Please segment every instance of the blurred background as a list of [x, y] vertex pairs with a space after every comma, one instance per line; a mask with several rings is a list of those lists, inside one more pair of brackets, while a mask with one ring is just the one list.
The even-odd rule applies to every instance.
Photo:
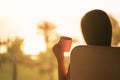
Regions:
[[[109, 16], [112, 23], [113, 28], [112, 45], [113, 46], [119, 47], [120, 45], [120, 7], [120, 0], [89, 0], [0, 0], [0, 80], [58, 80], [57, 67], [57, 62], [55, 57], [52, 52], [52, 49], [53, 45], [59, 41], [60, 36], [65, 36], [72, 37], [73, 41], [71, 50], [77, 45], [85, 45], [85, 44], [80, 28], [80, 23], [81, 19], [85, 13], [93, 9], [101, 9], [108, 13]], [[69, 64], [70, 58], [70, 52], [66, 53], [65, 54], [65, 64], [67, 70]]]

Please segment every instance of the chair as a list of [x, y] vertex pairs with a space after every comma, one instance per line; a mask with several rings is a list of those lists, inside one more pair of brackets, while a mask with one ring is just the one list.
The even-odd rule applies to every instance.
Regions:
[[70, 67], [70, 79], [73, 80], [120, 80], [120, 47], [111, 47], [95, 46], [78, 46], [74, 48], [71, 53], [70, 62], [71, 60]]

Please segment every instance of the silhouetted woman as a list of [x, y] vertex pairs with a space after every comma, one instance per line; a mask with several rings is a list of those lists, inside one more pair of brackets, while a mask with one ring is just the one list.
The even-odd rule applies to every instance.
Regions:
[[[89, 11], [89, 12], [84, 15], [81, 21], [81, 27], [83, 35], [84, 38], [87, 44], [88, 45], [103, 46], [111, 46], [112, 29], [112, 28], [110, 20], [108, 16], [104, 11], [96, 9], [96, 10]], [[70, 80], [70, 71], [69, 69], [67, 73], [65, 68], [64, 61], [64, 51], [62, 51], [62, 47], [58, 44], [56, 44], [53, 48], [53, 52], [57, 59], [58, 65], [58, 72], [59, 80]]]

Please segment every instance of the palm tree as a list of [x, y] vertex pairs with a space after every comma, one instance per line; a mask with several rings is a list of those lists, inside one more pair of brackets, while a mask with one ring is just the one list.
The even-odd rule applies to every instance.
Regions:
[[46, 44], [46, 48], [48, 48], [49, 44], [48, 46], [50, 40], [50, 36], [55, 33], [53, 33], [53, 32], [56, 27], [55, 24], [52, 23], [47, 21], [45, 21], [41, 22], [38, 26], [38, 30], [42, 32], [43, 32], [44, 39]]
[[7, 52], [6, 51], [4, 52], [1, 51], [3, 45], [4, 47], [6, 45], [6, 41], [2, 41], [0, 38], [0, 71], [2, 68], [2, 64], [5, 60], [6, 58], [6, 54], [3, 54]]
[[12, 76], [13, 80], [17, 80], [17, 65], [18, 61], [22, 60], [20, 59], [23, 54], [23, 53], [20, 47], [21, 47], [22, 43], [23, 43], [23, 39], [17, 38], [16, 37], [14, 41], [9, 41], [8, 44], [10, 43], [11, 44], [7, 46], [8, 51], [7, 49], [8, 53], [8, 56], [10, 57], [8, 57], [10, 61], [11, 61], [13, 65], [13, 70], [12, 68], [13, 72], [13, 78]]
[[[52, 23], [47, 21], [43, 21], [41, 24], [38, 25], [38, 29], [39, 29], [39, 31], [43, 32], [43, 36], [44, 36], [45, 44], [46, 44], [46, 54], [48, 54], [49, 57], [49, 60], [48, 60], [49, 61], [48, 63], [49, 63], [50, 66], [49, 66], [49, 69], [47, 70], [48, 73], [50, 78], [50, 80], [54, 80], [54, 77], [53, 76], [54, 65], [53, 64], [54, 62], [53, 61], [55, 61], [53, 60], [53, 57], [51, 53], [53, 52], [51, 51], [51, 46], [50, 45], [53, 43], [51, 42], [52, 41], [52, 38], [51, 37], [52, 37], [52, 35], [56, 35], [56, 33], [54, 32], [54, 29], [56, 28], [55, 24]], [[48, 54], [49, 53], [49, 54]]]

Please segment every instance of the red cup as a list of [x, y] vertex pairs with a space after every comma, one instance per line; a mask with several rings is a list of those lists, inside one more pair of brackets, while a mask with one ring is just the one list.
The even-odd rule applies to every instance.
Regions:
[[61, 45], [64, 52], [69, 52], [71, 47], [72, 42], [72, 38], [68, 37], [62, 36], [60, 39], [59, 43], [57, 43]]

